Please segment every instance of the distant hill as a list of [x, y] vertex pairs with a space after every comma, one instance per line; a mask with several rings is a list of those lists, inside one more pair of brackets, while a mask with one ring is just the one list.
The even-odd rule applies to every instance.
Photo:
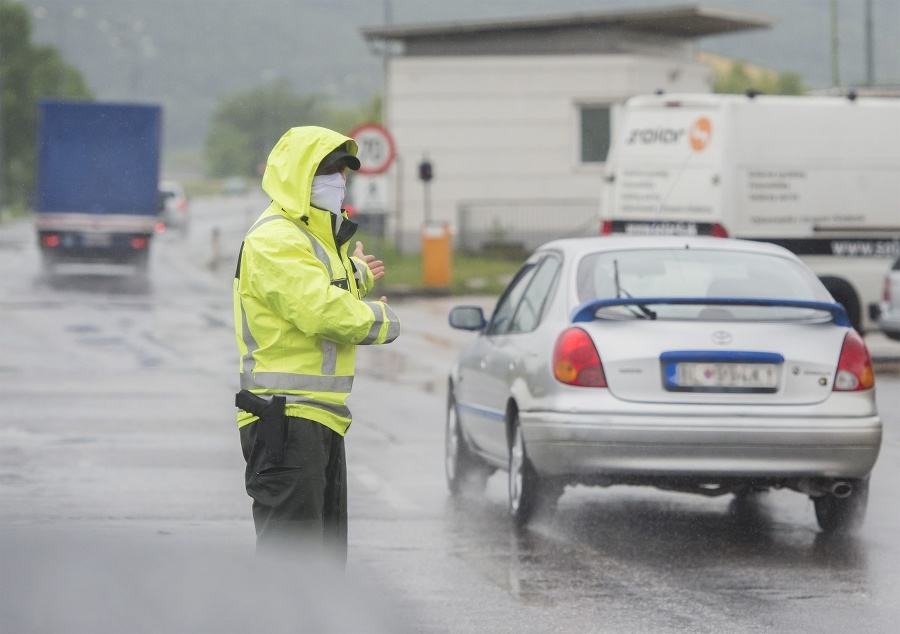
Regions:
[[[337, 103], [357, 103], [381, 91], [382, 61], [368, 50], [359, 33], [362, 27], [383, 24], [387, 19], [396, 24], [565, 14], [686, 4], [684, 0], [388, 0], [23, 0], [35, 13], [34, 40], [59, 46], [68, 60], [83, 71], [92, 90], [100, 99], [158, 101], [165, 107], [165, 142], [167, 151], [200, 147], [206, 134], [209, 114], [223, 96], [272, 82], [276, 77], [287, 79], [298, 93], [313, 92], [328, 95]], [[699, 39], [698, 50], [739, 59], [780, 72], [795, 71], [814, 89], [831, 85], [829, 3], [821, 0], [712, 0], [703, 4], [776, 18], [778, 24], [771, 30]], [[900, 84], [900, 0], [875, 0], [875, 70], [877, 82]], [[855, 85], [864, 81], [864, 0], [840, 0], [840, 67], [842, 82]]]

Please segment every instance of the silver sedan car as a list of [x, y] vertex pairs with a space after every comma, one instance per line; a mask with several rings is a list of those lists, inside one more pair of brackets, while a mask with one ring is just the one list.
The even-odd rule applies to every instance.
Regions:
[[873, 396], [875, 379], [868, 350], [846, 314], [811, 271], [793, 254], [775, 245], [719, 238], [597, 237], [553, 241], [534, 251], [501, 296], [489, 320], [478, 306], [456, 306], [450, 313], [450, 326], [477, 332], [450, 370], [446, 430], [446, 474], [452, 494], [483, 483], [497, 469], [508, 471], [509, 511], [516, 525], [524, 525], [538, 508], [552, 511], [567, 485], [642, 485], [706, 495], [746, 494], [771, 488], [790, 488], [812, 497], [819, 526], [826, 531], [851, 530], [861, 523], [867, 504], [870, 473], [881, 448], [882, 426]]

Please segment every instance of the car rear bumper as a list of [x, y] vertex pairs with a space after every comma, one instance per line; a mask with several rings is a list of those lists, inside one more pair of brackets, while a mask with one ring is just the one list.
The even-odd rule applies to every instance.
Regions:
[[705, 419], [655, 416], [608, 416], [547, 412], [519, 412], [529, 458], [539, 474], [551, 476], [589, 476], [604, 475], [757, 477], [762, 478], [817, 477], [862, 478], [871, 471], [879, 454], [883, 427], [878, 416], [850, 419], [802, 419], [773, 421], [738, 418]]

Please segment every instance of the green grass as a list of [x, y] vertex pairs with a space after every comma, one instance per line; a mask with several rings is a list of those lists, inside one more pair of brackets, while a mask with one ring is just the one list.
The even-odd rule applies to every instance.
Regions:
[[24, 204], [20, 202], [16, 202], [4, 207], [0, 207], [0, 224], [7, 221], [25, 217], [31, 214], [30, 209]]
[[[450, 272], [451, 284], [449, 289], [432, 289], [436, 291], [448, 291], [454, 295], [499, 295], [519, 268], [524, 260], [511, 257], [492, 257], [453, 251], [451, 255]], [[384, 278], [377, 283], [373, 293], [383, 292], [388, 295], [392, 289], [409, 290], [426, 289], [423, 280], [423, 261], [421, 253], [409, 254], [401, 253], [383, 239], [359, 233], [355, 238], [363, 242], [366, 252], [373, 254], [385, 262], [386, 273]]]

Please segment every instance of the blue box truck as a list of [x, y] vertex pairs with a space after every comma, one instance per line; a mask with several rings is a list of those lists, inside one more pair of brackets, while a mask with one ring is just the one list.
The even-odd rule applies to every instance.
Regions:
[[77, 262], [128, 264], [136, 276], [146, 276], [150, 246], [156, 227], [159, 209], [158, 190], [161, 137], [161, 108], [157, 105], [43, 100], [38, 103], [36, 190], [33, 203], [35, 225], [45, 270], [49, 274], [55, 274], [58, 264]]

